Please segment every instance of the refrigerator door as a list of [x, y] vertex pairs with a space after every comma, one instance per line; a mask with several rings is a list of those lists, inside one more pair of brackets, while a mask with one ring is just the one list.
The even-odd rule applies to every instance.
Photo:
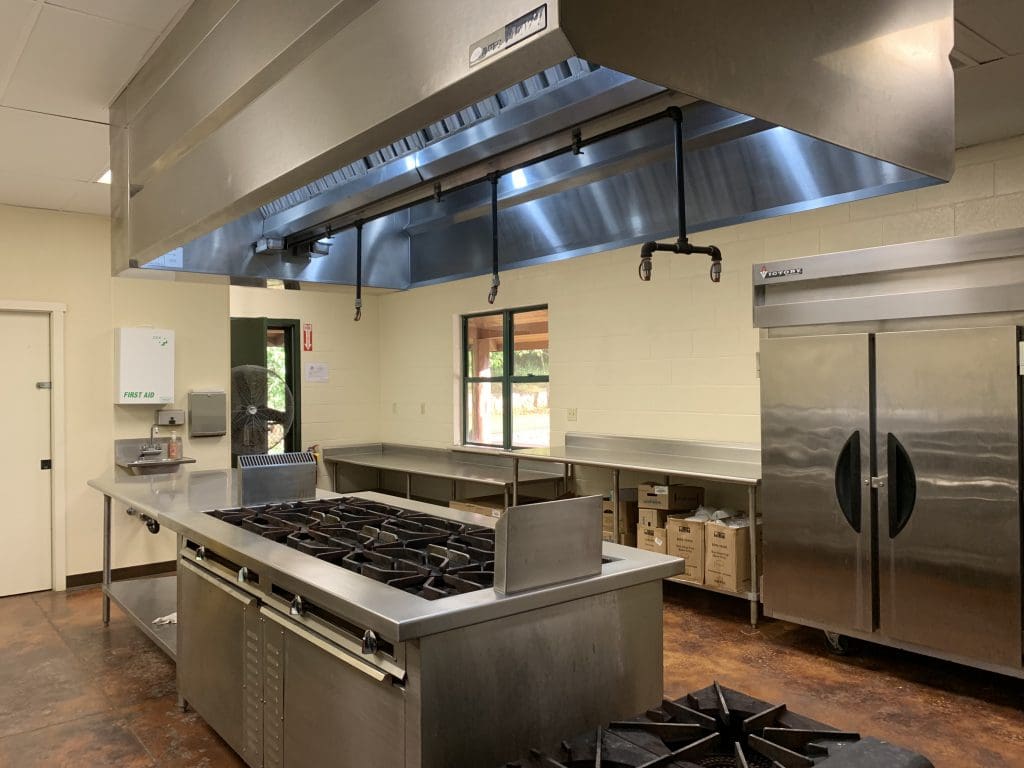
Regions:
[[1021, 666], [1021, 536], [1019, 484], [1017, 329], [1013, 327], [882, 333], [876, 336], [878, 470], [884, 483], [878, 495], [879, 545], [880, 631], [891, 638], [975, 660], [1016, 667]]
[[870, 488], [864, 482], [870, 478], [870, 340], [867, 334], [766, 339], [761, 342], [763, 566], [764, 607], [767, 615], [834, 629], [872, 630], [871, 510]]

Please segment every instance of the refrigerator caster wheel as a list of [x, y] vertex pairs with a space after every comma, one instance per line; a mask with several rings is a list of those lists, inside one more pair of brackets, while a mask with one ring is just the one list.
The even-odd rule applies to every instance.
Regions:
[[826, 630], [823, 632], [827, 648], [834, 654], [844, 656], [849, 654], [852, 649], [851, 639], [844, 635]]

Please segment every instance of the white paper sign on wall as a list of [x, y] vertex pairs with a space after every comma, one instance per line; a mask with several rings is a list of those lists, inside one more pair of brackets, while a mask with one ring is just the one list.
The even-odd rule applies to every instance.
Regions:
[[304, 364], [305, 376], [305, 381], [313, 383], [325, 383], [329, 382], [329, 367], [327, 363], [319, 362], [308, 362]]

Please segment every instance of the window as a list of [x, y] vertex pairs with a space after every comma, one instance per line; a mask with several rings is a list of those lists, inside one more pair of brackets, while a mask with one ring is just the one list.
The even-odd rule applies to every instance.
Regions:
[[549, 384], [549, 339], [547, 306], [463, 316], [463, 443], [508, 448], [548, 446], [550, 437]]

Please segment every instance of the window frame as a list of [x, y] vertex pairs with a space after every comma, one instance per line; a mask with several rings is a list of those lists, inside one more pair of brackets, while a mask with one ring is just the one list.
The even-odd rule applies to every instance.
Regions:
[[[461, 318], [461, 427], [462, 445], [509, 450], [518, 450], [526, 447], [512, 445], [513, 410], [511, 406], [513, 385], [521, 383], [550, 383], [550, 375], [515, 375], [515, 361], [514, 348], [515, 326], [515, 315], [540, 310], [549, 311], [548, 303], [528, 306], [464, 314]], [[503, 406], [502, 445], [470, 441], [468, 437], [468, 385], [479, 383], [501, 384]], [[504, 358], [501, 376], [482, 377], [469, 375], [468, 325], [471, 319], [491, 316], [502, 316], [502, 351]]]

